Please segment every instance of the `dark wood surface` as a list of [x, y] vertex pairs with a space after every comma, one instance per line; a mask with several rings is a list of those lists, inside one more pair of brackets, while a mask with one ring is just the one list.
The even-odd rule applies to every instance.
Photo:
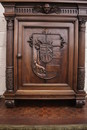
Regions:
[[75, 102], [69, 101], [37, 101], [25, 101], [21, 100], [20, 102], [16, 102], [16, 107], [14, 108], [9, 108], [11, 109], [6, 108], [5, 104], [4, 103], [4, 99], [1, 99], [0, 102], [0, 124], [4, 124], [19, 125], [47, 125], [70, 124], [87, 124], [87, 102], [86, 105], [82, 108], [75, 108], [74, 103]]

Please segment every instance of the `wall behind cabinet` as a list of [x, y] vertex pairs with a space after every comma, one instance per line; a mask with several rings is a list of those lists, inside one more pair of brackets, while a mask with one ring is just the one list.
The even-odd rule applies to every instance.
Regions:
[[5, 70], [6, 64], [6, 22], [3, 15], [4, 10], [1, 4], [0, 5], [0, 94], [1, 96], [4, 92], [6, 88], [5, 79], [5, 72], [6, 68]]

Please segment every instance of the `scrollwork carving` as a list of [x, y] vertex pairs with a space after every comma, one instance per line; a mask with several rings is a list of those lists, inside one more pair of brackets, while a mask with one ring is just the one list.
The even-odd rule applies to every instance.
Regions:
[[29, 39], [29, 41], [26, 41], [29, 43], [30, 47], [33, 47], [33, 34]]

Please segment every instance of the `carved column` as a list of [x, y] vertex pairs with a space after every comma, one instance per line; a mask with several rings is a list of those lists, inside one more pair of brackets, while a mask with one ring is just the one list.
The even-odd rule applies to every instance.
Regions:
[[14, 79], [13, 81], [14, 76], [13, 78], [14, 72], [14, 65], [13, 61], [14, 57], [13, 58], [14, 54], [14, 47], [13, 49], [14, 43], [13, 44], [14, 39], [13, 41], [14, 37], [14, 32], [13, 34], [14, 26], [14, 19], [12, 18], [6, 18], [7, 22], [7, 44], [5, 45], [7, 45], [6, 49], [7, 47], [6, 54], [6, 82], [7, 92], [13, 92], [14, 90]]
[[77, 91], [78, 95], [77, 93], [77, 98], [76, 103], [77, 107], [83, 107], [81, 106], [85, 105], [85, 94], [86, 96], [84, 89], [85, 75], [85, 31], [86, 27], [85, 23], [86, 25], [86, 20], [82, 19], [80, 19], [79, 22], [79, 37], [78, 52], [79, 57], [78, 60], [78, 80]]
[[78, 90], [80, 91], [84, 91], [84, 87], [85, 75], [85, 34], [86, 24], [85, 26], [86, 20], [82, 19], [79, 21], [79, 46], [78, 44], [79, 49], [78, 52], [79, 56], [78, 63]]

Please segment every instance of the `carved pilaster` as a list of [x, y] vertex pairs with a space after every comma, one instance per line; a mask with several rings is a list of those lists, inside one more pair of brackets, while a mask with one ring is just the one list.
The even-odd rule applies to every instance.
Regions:
[[80, 91], [84, 91], [84, 87], [85, 73], [85, 31], [86, 25], [85, 27], [86, 20], [84, 18], [80, 18], [79, 21], [79, 38], [78, 51], [79, 56], [78, 63], [78, 87], [77, 85], [78, 91], [82, 90]]
[[7, 57], [6, 60], [6, 82], [7, 92], [13, 92], [14, 88], [14, 76], [13, 78], [14, 72], [14, 66], [12, 65], [14, 65], [13, 61], [14, 57], [14, 47], [13, 49], [14, 43], [13, 44], [14, 38], [14, 33], [13, 35], [14, 26], [14, 21], [13, 17], [6, 17], [7, 23], [7, 44], [6, 57]]

